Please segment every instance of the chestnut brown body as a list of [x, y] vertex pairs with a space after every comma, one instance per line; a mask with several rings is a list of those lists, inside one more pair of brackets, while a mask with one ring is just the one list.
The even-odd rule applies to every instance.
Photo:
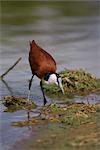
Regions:
[[51, 73], [55, 73], [56, 71], [56, 63], [52, 56], [49, 54], [35, 43], [34, 39], [30, 44], [29, 60], [32, 72], [32, 74], [37, 76], [38, 78], [43, 79], [46, 73], [50, 72]]

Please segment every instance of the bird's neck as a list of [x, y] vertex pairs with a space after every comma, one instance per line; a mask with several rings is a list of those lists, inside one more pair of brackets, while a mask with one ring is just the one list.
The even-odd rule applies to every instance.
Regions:
[[48, 81], [49, 78], [52, 73], [49, 72], [45, 74], [44, 79], [46, 81]]

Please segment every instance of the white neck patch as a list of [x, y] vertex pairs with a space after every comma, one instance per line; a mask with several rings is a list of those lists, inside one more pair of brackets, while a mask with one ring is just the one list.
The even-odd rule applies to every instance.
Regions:
[[49, 83], [57, 83], [57, 78], [56, 74], [51, 74], [48, 80]]

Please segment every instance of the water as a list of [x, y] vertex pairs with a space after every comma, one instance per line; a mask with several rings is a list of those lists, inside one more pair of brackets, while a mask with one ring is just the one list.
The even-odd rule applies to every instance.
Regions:
[[[71, 68], [81, 68], [85, 69], [89, 72], [98, 77], [100, 77], [100, 34], [99, 36], [100, 27], [99, 6], [99, 2], [86, 3], [78, 2], [71, 3], [65, 2], [53, 3], [46, 2], [45, 4], [40, 2], [14, 2], [8, 1], [10, 2], [1, 2], [1, 24], [0, 28], [1, 32], [0, 41], [0, 67], [0, 74], [4, 73], [20, 56], [22, 59], [18, 65], [10, 72], [6, 75], [4, 79], [6, 83], [0, 81], [0, 94], [1, 100], [3, 96], [13, 94], [14, 96], [18, 96], [27, 97], [28, 91], [28, 81], [31, 77], [31, 72], [28, 60], [29, 45], [29, 41], [35, 40], [38, 44], [52, 54], [57, 62], [58, 72], [66, 68], [70, 69]], [[2, 149], [8, 149], [16, 140], [20, 140], [24, 136], [30, 134], [30, 131], [26, 128], [20, 129], [11, 127], [11, 122], [14, 121], [25, 119], [26, 113], [22, 111], [11, 114], [12, 113], [2, 113], [1, 118], [2, 119], [1, 126], [1, 137]], [[39, 106], [43, 104], [42, 94], [40, 90], [39, 84], [39, 80], [35, 77], [33, 82], [32, 89], [31, 97]], [[1, 103], [1, 112], [3, 111], [4, 107]]]

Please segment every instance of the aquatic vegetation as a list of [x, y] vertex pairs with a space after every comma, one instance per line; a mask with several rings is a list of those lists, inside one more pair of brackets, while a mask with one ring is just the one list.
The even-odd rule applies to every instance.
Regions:
[[91, 105], [81, 104], [62, 105], [50, 104], [52, 105], [43, 107], [41, 114], [37, 119], [37, 117], [31, 118], [30, 122], [26, 121], [13, 122], [12, 125], [16, 127], [21, 127], [28, 126], [33, 128], [33, 126], [39, 126], [37, 133], [37, 135], [34, 139], [34, 131], [32, 136], [26, 140], [25, 140], [23, 148], [24, 150], [29, 149], [29, 150], [34, 149], [55, 149], [59, 150], [59, 149], [63, 150], [69, 149], [69, 150], [73, 149], [75, 150], [80, 149], [85, 150], [83, 149], [95, 150], [100, 149], [100, 104]]
[[44, 88], [48, 96], [52, 97], [53, 95], [54, 97], [59, 99], [76, 95], [86, 95], [90, 93], [95, 92], [100, 93], [100, 79], [99, 79], [87, 72], [81, 69], [77, 70], [66, 70], [68, 69], [65, 70], [61, 72], [60, 71], [60, 75], [62, 78], [63, 86], [65, 93], [65, 95], [62, 94], [60, 88], [53, 84], [51, 85], [44, 84]]
[[37, 106], [36, 105], [32, 100], [28, 101], [27, 99], [19, 97], [7, 96], [5, 96], [3, 102], [3, 103], [6, 108], [4, 111], [7, 112], [14, 112], [18, 110], [31, 109], [35, 109]]
[[76, 103], [70, 104], [52, 104], [48, 106], [44, 106], [41, 110], [41, 111], [40, 115], [36, 117], [32, 117], [29, 121], [25, 120], [13, 122], [10, 124], [14, 127], [29, 127], [30, 129], [36, 127], [38, 128], [37, 133], [37, 135], [34, 139], [34, 134], [33, 132], [33, 137], [27, 139], [24, 143], [24, 147], [23, 150], [26, 146], [26, 149], [52, 149], [52, 148], [57, 149], [76, 149], [74, 150], [81, 149], [87, 149], [87, 148], [91, 150], [93, 146], [93, 150], [98, 148], [99, 150], [100, 146], [99, 142], [100, 140], [100, 104], [86, 104], [82, 103], [74, 104]]
[[[31, 133], [31, 136], [22, 141], [21, 140], [19, 145], [17, 144], [20, 142], [16, 143], [15, 148], [17, 147], [17, 149], [25, 150], [29, 149], [28, 150], [36, 149], [41, 150], [53, 150], [51, 149], [60, 150], [78, 150], [76, 149], [83, 150], [99, 150], [100, 148], [100, 134], [99, 130], [100, 128], [97, 127], [96, 124], [93, 123], [83, 124], [81, 126], [75, 127], [68, 127], [60, 126], [54, 123], [50, 124], [49, 123], [48, 127], [47, 127], [43, 125], [42, 127], [38, 128], [37, 134], [34, 133], [34, 131], [32, 135]], [[34, 134], [36, 135], [37, 135], [34, 139]], [[22, 146], [19, 146], [20, 144]], [[100, 121], [99, 122], [100, 124]]]
[[20, 121], [12, 122], [12, 126], [19, 127], [31, 126], [34, 125], [42, 123], [41, 120], [40, 120], [36, 118], [32, 118], [29, 122], [28, 120]]
[[100, 112], [100, 104], [92, 104], [94, 105], [79, 103], [81, 104], [75, 104], [65, 105], [59, 106], [55, 104], [51, 104], [50, 106], [45, 106], [41, 111], [41, 115], [40, 115], [36, 117], [32, 117], [29, 121], [27, 120], [23, 121], [13, 122], [12, 125], [15, 126], [21, 127], [26, 126], [38, 124], [42, 124], [46, 122], [54, 122], [61, 123], [66, 125], [75, 126], [79, 126], [83, 124], [91, 123], [95, 119], [95, 115]]
[[100, 111], [100, 104], [92, 104], [94, 105], [79, 103], [81, 104], [74, 104], [68, 105], [58, 106], [55, 104], [53, 104], [48, 107], [44, 107], [43, 111], [42, 109], [41, 117], [43, 114], [43, 119], [56, 122], [65, 123], [68, 125], [72, 125], [71, 126], [75, 125], [79, 125], [87, 123], [92, 121], [93, 115], [94, 114], [99, 111]]

